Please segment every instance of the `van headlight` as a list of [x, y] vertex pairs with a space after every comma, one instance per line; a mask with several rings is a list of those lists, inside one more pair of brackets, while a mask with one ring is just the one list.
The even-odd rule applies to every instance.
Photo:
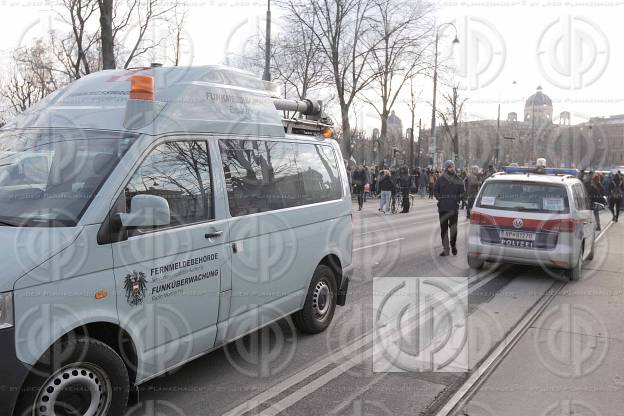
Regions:
[[3, 293], [0, 293], [0, 330], [8, 328], [13, 327], [14, 323], [13, 298], [13, 292], [7, 292]]

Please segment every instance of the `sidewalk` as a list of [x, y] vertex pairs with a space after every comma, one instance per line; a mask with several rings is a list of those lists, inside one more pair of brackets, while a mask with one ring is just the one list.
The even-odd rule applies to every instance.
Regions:
[[624, 415], [624, 223], [613, 224], [597, 244], [594, 260], [585, 264], [583, 281], [568, 283], [527, 331], [486, 381], [464, 409], [464, 414], [472, 416], [535, 416], [573, 415], [594, 416]]

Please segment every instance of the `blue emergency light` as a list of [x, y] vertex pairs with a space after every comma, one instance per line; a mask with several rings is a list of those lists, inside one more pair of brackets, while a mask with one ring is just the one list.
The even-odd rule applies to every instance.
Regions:
[[552, 168], [530, 167], [521, 167], [507, 166], [503, 168], [504, 172], [508, 174], [518, 173], [523, 174], [537, 174], [560, 175], [569, 175], [577, 177], [580, 173], [578, 169], [568, 168]]

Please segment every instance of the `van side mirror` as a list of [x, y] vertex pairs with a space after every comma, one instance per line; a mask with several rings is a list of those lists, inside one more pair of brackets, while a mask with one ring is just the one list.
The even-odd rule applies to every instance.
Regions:
[[170, 224], [170, 209], [167, 200], [162, 197], [154, 195], [135, 195], [131, 200], [131, 206], [130, 213], [119, 213], [118, 218], [124, 228], [150, 227], [162, 226]]

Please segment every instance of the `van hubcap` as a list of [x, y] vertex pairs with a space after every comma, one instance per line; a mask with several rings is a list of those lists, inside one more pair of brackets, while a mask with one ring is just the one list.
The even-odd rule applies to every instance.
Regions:
[[328, 285], [325, 281], [319, 281], [315, 287], [312, 304], [313, 308], [314, 316], [319, 320], [323, 320], [327, 315], [331, 305], [331, 294], [330, 289]]
[[59, 370], [46, 380], [37, 397], [33, 411], [33, 416], [102, 416], [107, 414], [111, 403], [111, 382], [105, 372], [95, 365], [83, 363], [69, 365]]

